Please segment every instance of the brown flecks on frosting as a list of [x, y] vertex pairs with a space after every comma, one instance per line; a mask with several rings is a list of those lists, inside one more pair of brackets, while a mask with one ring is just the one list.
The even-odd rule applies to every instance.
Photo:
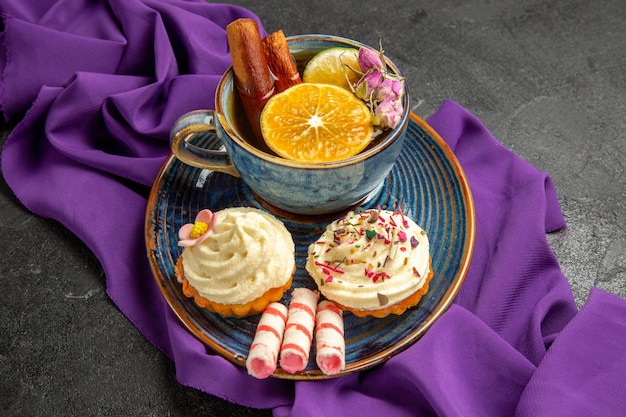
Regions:
[[389, 254], [389, 258], [393, 260], [394, 260], [397, 254], [399, 246], [398, 246], [397, 242], [394, 242]]
[[[364, 269], [365, 276], [375, 283], [392, 277], [386, 272], [381, 270], [387, 267], [388, 262], [395, 261], [399, 253], [403, 254], [402, 261], [406, 266], [410, 260], [404, 255], [419, 245], [416, 235], [408, 233], [409, 225], [400, 207], [396, 211], [390, 212], [373, 209], [368, 210], [362, 209], [356, 210], [335, 221], [336, 229], [326, 229], [325, 239], [317, 241], [317, 245], [325, 245], [324, 254], [339, 246], [346, 246], [348, 257], [341, 260], [334, 259], [323, 264], [317, 261], [318, 256], [325, 256], [321, 251], [313, 250], [312, 254], [315, 260], [314, 264], [325, 275], [324, 283], [334, 282], [339, 283], [335, 278], [344, 271], [336, 270], [341, 265], [353, 265], [360, 261], [356, 260], [373, 245], [385, 245], [388, 252], [384, 259], [375, 262], [375, 267], [369, 263]], [[381, 251], [375, 249], [370, 256], [372, 260], [377, 258]], [[419, 276], [418, 272], [414, 270], [414, 274]]]
[[380, 304], [381, 307], [386, 305], [389, 301], [387, 296], [383, 294], [379, 293], [377, 293], [378, 300]]

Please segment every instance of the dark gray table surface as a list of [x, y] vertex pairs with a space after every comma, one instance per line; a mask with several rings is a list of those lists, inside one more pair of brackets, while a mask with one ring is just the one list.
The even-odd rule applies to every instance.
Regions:
[[[593, 285], [626, 298], [626, 61], [626, 6], [623, 0], [597, 0], [409, 1], [325, 1], [291, 2], [267, 1], [233, 1], [256, 12], [268, 31], [283, 29], [286, 34], [317, 33], [336, 34], [374, 45], [382, 38], [386, 52], [404, 71], [412, 92], [414, 112], [427, 119], [446, 98], [453, 99], [477, 115], [503, 144], [540, 169], [551, 173], [569, 227], [547, 237], [572, 287], [579, 307], [583, 305]], [[272, 411], [247, 409], [176, 383], [174, 363], [152, 346], [106, 297], [103, 269], [83, 243], [56, 222], [36, 217], [23, 208], [2, 179], [0, 183], [0, 274], [3, 284], [0, 293], [0, 414], [15, 416], [56, 415], [185, 416], [269, 416]], [[13, 126], [3, 125], [1, 144]]]

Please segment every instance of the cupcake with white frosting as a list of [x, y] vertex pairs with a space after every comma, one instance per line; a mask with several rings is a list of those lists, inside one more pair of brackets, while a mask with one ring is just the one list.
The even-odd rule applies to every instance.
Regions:
[[278, 301], [291, 285], [295, 267], [295, 246], [291, 235], [282, 222], [268, 213], [254, 208], [239, 207], [226, 209], [213, 213], [206, 209], [199, 213], [194, 223], [185, 225], [179, 231], [179, 245], [184, 246], [183, 251], [177, 262], [176, 274], [186, 296], [194, 299], [197, 305], [225, 316], [242, 317], [262, 312], [271, 302]]
[[418, 304], [421, 298], [428, 290], [428, 285], [433, 274], [429, 249], [429, 241], [426, 232], [411, 219], [403, 215], [401, 211], [371, 209], [352, 211], [329, 224], [323, 234], [309, 246], [306, 268], [325, 298], [334, 302], [343, 309], [350, 311], [358, 316], [384, 317], [390, 314], [402, 314], [409, 308]]

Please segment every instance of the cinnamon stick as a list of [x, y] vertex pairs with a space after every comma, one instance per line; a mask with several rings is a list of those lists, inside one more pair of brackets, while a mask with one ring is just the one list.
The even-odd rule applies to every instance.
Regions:
[[230, 23], [226, 28], [227, 36], [232, 62], [235, 84], [237, 90], [251, 127], [261, 144], [264, 143], [260, 131], [259, 116], [267, 100], [275, 93], [274, 80], [271, 74], [265, 57], [263, 45], [256, 20], [245, 18], [240, 18]]
[[271, 72], [275, 78], [275, 83], [276, 93], [282, 92], [289, 87], [302, 82], [295, 62], [290, 52], [288, 44], [283, 31], [279, 30], [269, 34], [263, 39], [264, 53]]

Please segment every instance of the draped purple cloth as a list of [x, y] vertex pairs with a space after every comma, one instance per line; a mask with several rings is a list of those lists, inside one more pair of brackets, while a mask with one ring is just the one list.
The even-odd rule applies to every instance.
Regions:
[[594, 287], [584, 308], [578, 312], [569, 286], [544, 236], [565, 226], [555, 190], [549, 175], [536, 169], [500, 144], [473, 114], [453, 101], [445, 101], [429, 121], [454, 151], [467, 175], [475, 200], [477, 228], [475, 251], [470, 271], [455, 303], [415, 345], [375, 369], [326, 381], [257, 380], [209, 350], [186, 331], [164, 301], [151, 275], [145, 251], [143, 226], [147, 191], [169, 151], [168, 135], [175, 118], [189, 110], [212, 107], [216, 82], [230, 63], [224, 26], [238, 17], [256, 17], [247, 10], [230, 5], [178, 0], [112, 0], [96, 2], [84, 0], [0, 0], [4, 23], [0, 37], [0, 64], [3, 76], [0, 86], [0, 108], [5, 120], [20, 121], [2, 149], [2, 174], [20, 201], [32, 212], [61, 222], [87, 244], [104, 266], [108, 295], [145, 337], [174, 361], [180, 383], [249, 407], [274, 408], [275, 416], [532, 416], [621, 415], [626, 409], [626, 301]]

